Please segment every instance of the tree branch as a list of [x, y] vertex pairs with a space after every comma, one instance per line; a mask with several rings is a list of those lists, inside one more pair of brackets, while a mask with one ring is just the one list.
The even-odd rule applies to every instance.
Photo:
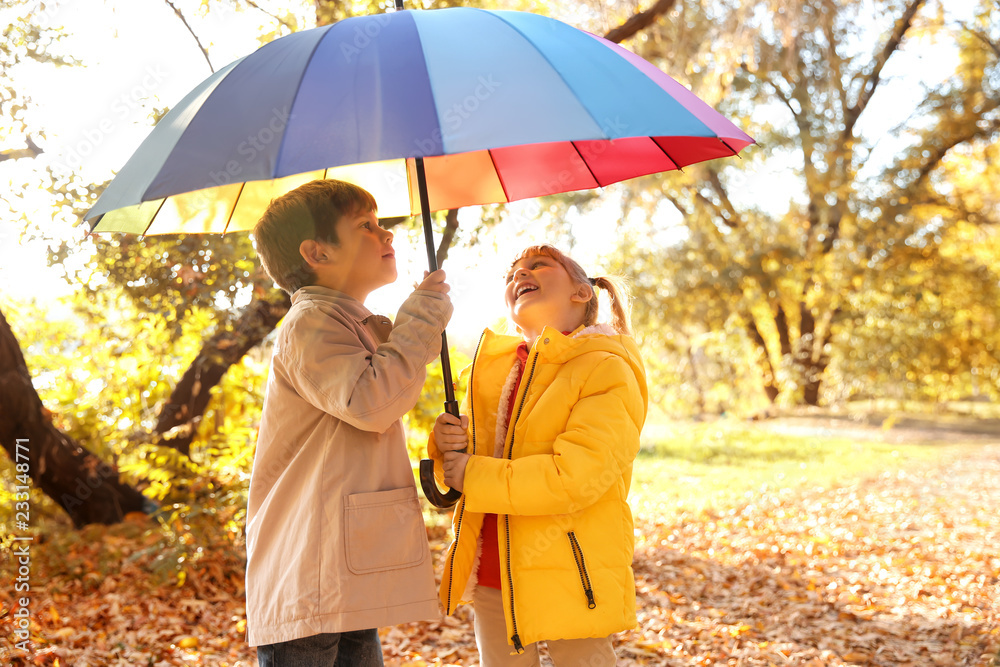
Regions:
[[845, 140], [853, 135], [853, 130], [859, 118], [877, 89], [881, 79], [881, 74], [886, 63], [893, 53], [899, 48], [906, 33], [910, 28], [917, 13], [926, 0], [912, 0], [896, 23], [895, 29], [875, 59], [871, 70], [863, 81], [858, 99], [854, 105], [846, 110], [845, 117], [845, 124], [842, 136]]
[[271, 290], [261, 296], [256, 295], [232, 327], [219, 332], [206, 342], [199, 353], [175, 387], [168, 401], [161, 409], [154, 432], [162, 437], [158, 444], [175, 449], [186, 455], [190, 455], [190, 446], [195, 434], [195, 430], [209, 403], [212, 389], [220, 382], [230, 366], [239, 362], [248, 351], [259, 344], [274, 328], [290, 307], [290, 298], [281, 290]]
[[727, 218], [721, 207], [704, 195], [699, 190], [695, 190], [695, 198], [699, 201], [712, 212], [713, 216], [722, 222], [726, 226], [731, 229], [735, 229], [737, 228], [736, 224]]
[[44, 152], [33, 140], [30, 135], [26, 135], [25, 139], [26, 147], [21, 149], [11, 149], [0, 151], [0, 163], [7, 160], [26, 159], [36, 158]]
[[723, 207], [730, 217], [730, 221], [726, 223], [735, 228], [740, 217], [739, 213], [734, 206], [728, 196], [728, 193], [719, 176], [718, 172], [711, 168], [707, 168], [707, 179], [710, 184], [722, 203]]
[[[929, 175], [944, 159], [951, 150], [958, 146], [971, 141], [979, 137], [987, 136], [1000, 129], [1000, 120], [995, 120], [980, 127], [977, 122], [970, 125], [967, 131], [948, 137], [941, 142], [930, 146], [925, 143], [925, 150], [929, 147], [934, 148], [926, 162], [918, 169], [918, 176], [914, 181], [914, 186], [926, 179]], [[983, 110], [979, 116], [1000, 107], [1000, 103], [993, 103], [988, 110]]]
[[448, 252], [454, 239], [455, 234], [458, 228], [458, 213], [459, 209], [451, 209], [447, 211], [445, 221], [446, 225], [436, 255], [438, 267], [442, 266], [448, 255]]
[[178, 7], [174, 5], [171, 0], [163, 0], [174, 12], [195, 40], [205, 59], [212, 73], [216, 72], [210, 60], [206, 49], [202, 44], [199, 38], [190, 25]]
[[977, 30], [963, 23], [963, 28], [976, 37], [992, 50], [995, 55], [1000, 59], [1000, 43], [993, 41], [986, 33]]
[[676, 4], [676, 0], [658, 0], [653, 6], [632, 16], [623, 23], [607, 32], [603, 37], [609, 41], [619, 43], [633, 36], [650, 25], [661, 15], [667, 12]]
[[266, 10], [260, 6], [253, 0], [245, 0], [248, 5], [275, 20], [276, 22], [294, 32], [295, 27], [286, 20]]

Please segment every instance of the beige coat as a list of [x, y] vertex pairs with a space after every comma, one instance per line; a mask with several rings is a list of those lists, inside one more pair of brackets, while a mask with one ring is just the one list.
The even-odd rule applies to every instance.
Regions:
[[400, 417], [416, 404], [425, 378], [425, 366], [440, 352], [441, 332], [453, 311], [447, 295], [419, 290], [403, 303], [393, 327], [387, 318], [372, 315], [361, 302], [335, 291], [316, 286], [296, 291], [275, 343], [250, 485], [247, 516], [247, 561], [246, 584], [248, 642], [255, 647], [323, 633], [345, 632], [439, 617], [431, 558]]

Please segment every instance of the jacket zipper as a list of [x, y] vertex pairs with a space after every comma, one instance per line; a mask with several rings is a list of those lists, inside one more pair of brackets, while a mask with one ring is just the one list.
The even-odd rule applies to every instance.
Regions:
[[[450, 615], [452, 611], [453, 574], [455, 558], [458, 551], [458, 544], [464, 517], [464, 511], [466, 503], [464, 494], [458, 509], [458, 519], [456, 523], [454, 547], [452, 551], [448, 566], [449, 572], [449, 577], [446, 613]], [[472, 394], [474, 386], [473, 380], [478, 356], [485, 333], [485, 330], [480, 337], [473, 359], [468, 386], [470, 394], [469, 400], [470, 412], [470, 429], [472, 433], [472, 450], [469, 454], [476, 454], [475, 405]]]
[[568, 534], [573, 554], [588, 602], [588, 609], [595, 609], [596, 603], [590, 578], [586, 568], [583, 551], [576, 537], [575, 532], [571, 531]]
[[[510, 516], [505, 514], [506, 552], [507, 574], [513, 634], [511, 638], [515, 651], [519, 654], [525, 651], [518, 632], [514, 604], [514, 591], [512, 575], [511, 558]], [[512, 460], [515, 426], [523, 409], [527, 394], [531, 384], [535, 370], [539, 353], [535, 351], [530, 370], [518, 407], [517, 413], [509, 426], [510, 439], [506, 459]]]

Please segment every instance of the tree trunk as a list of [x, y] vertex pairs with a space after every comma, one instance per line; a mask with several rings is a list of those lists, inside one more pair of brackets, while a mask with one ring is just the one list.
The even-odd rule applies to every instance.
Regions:
[[816, 321], [810, 309], [804, 304], [800, 304], [801, 316], [801, 343], [799, 347], [800, 362], [803, 384], [803, 400], [806, 405], [818, 407], [824, 372], [830, 361], [828, 356], [823, 351], [824, 346], [823, 341], [816, 341]]
[[219, 383], [230, 366], [239, 362], [246, 353], [259, 344], [275, 327], [291, 306], [290, 298], [283, 291], [272, 289], [261, 296], [255, 296], [232, 326], [218, 333], [205, 343], [199, 354], [176, 385], [169, 400], [161, 409], [154, 432], [163, 436], [158, 444], [172, 448], [188, 456], [197, 426], [207, 407], [211, 397], [211, 389]]
[[764, 377], [762, 378], [763, 388], [768, 399], [773, 405], [780, 392], [777, 383], [775, 370], [771, 362], [766, 343], [752, 315], [748, 315], [748, 331], [751, 338], [757, 346], [762, 359], [762, 364], [764, 368]]
[[139, 491], [119, 481], [116, 470], [102, 461], [52, 424], [32, 383], [21, 349], [4, 315], [0, 311], [0, 439], [4, 449], [18, 468], [18, 473], [26, 474], [36, 486], [65, 510], [76, 527], [91, 523], [109, 524], [120, 522], [126, 513], [145, 510], [146, 500]]
[[[779, 305], [775, 314], [774, 322], [777, 329], [782, 357], [787, 359], [791, 356], [799, 375], [799, 383], [803, 390], [802, 400], [804, 404], [817, 407], [822, 386], [822, 376], [829, 362], [828, 356], [822, 352], [823, 344], [815, 340], [816, 332], [816, 321], [811, 311], [805, 303], [799, 303], [799, 338], [793, 343], [787, 314], [783, 306]], [[751, 329], [751, 336], [766, 356], [767, 352], [763, 338], [754, 324]], [[777, 387], [764, 387], [773, 402], [777, 394]]]

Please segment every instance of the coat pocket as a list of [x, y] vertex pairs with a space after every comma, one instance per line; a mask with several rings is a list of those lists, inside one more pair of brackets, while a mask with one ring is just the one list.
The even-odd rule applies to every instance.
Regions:
[[345, 497], [345, 544], [348, 568], [353, 574], [364, 574], [411, 567], [422, 562], [429, 553], [425, 529], [415, 488], [401, 488], [392, 490], [349, 495]]

